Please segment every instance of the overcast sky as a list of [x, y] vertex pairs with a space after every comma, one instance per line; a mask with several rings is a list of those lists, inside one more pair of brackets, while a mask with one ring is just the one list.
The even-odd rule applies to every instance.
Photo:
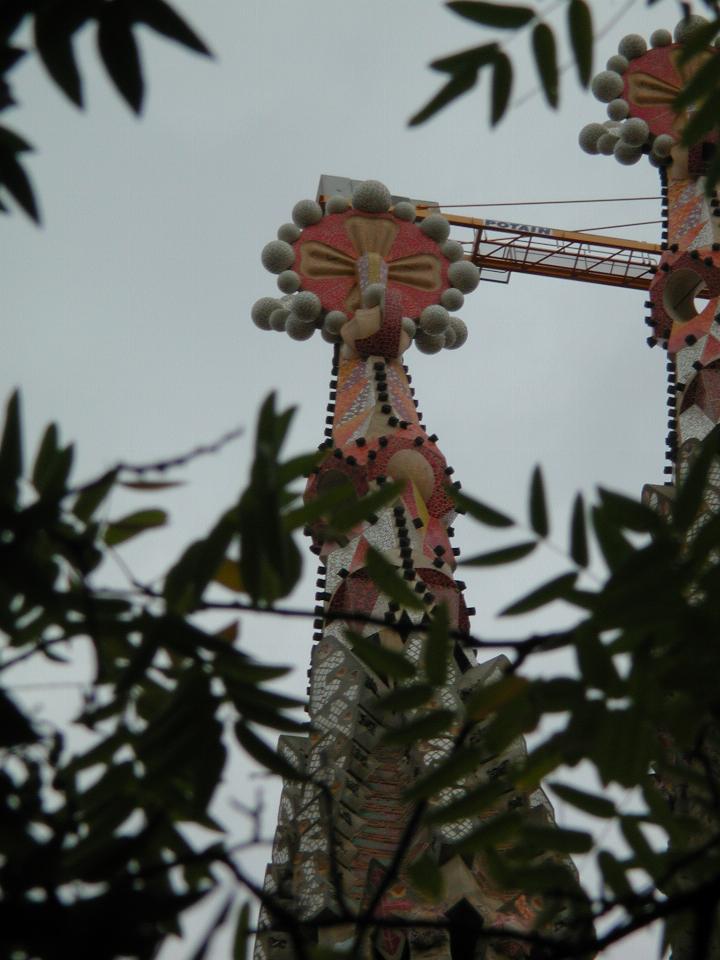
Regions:
[[[187, 486], [166, 499], [172, 511], [172, 529], [129, 546], [124, 556], [140, 577], [158, 577], [189, 538], [199, 535], [233, 498], [246, 478], [255, 410], [268, 391], [277, 389], [282, 404], [299, 406], [290, 447], [299, 452], [322, 441], [332, 348], [318, 337], [304, 343], [255, 329], [248, 316], [254, 299], [275, 293], [274, 279], [260, 265], [259, 252], [301, 197], [314, 197], [321, 173], [383, 180], [393, 192], [446, 204], [658, 196], [658, 174], [645, 162], [626, 169], [608, 157], [588, 157], [577, 148], [577, 132], [587, 121], [605, 119], [603, 106], [578, 88], [573, 69], [563, 75], [560, 111], [549, 111], [536, 87], [524, 34], [507, 44], [519, 71], [514, 91], [519, 103], [494, 132], [487, 125], [487, 82], [420, 129], [408, 129], [407, 118], [438, 89], [442, 77], [426, 68], [430, 59], [488, 39], [484, 32], [452, 15], [436, 0], [365, 0], [360, 5], [328, 0], [175, 1], [217, 55], [211, 62], [143, 33], [147, 104], [140, 122], [130, 114], [97, 67], [94, 36], [83, 35], [79, 44], [89, 108], [79, 113], [50, 83], [32, 56], [14, 74], [21, 107], [7, 122], [39, 147], [28, 163], [41, 198], [44, 226], [38, 231], [21, 214], [3, 219], [1, 395], [22, 386], [27, 434], [34, 446], [45, 422], [58, 419], [65, 438], [78, 440], [79, 477], [87, 478], [118, 460], [142, 462], [180, 453], [241, 424], [248, 434], [220, 455], [192, 465]], [[528, 477], [535, 462], [543, 463], [552, 503], [556, 543], [564, 548], [568, 513], [577, 488], [591, 495], [598, 483], [637, 496], [644, 482], [662, 482], [665, 421], [664, 354], [646, 348], [642, 293], [515, 274], [508, 285], [481, 283], [461, 312], [471, 331], [463, 349], [431, 356], [407, 352], [421, 410], [467, 490], [511, 513], [524, 516]], [[465, 210], [570, 230], [659, 219], [658, 201]], [[552, 555], [500, 575], [464, 573], [479, 632], [518, 631], [491, 619], [501, 604], [563, 566], [562, 556]], [[262, 657], [298, 666], [289, 688], [303, 693], [312, 633], [308, 625], [244, 620], [242, 644]], [[597, 29], [626, 9], [624, 17], [597, 43], [596, 72], [628, 31], [648, 34], [677, 20], [677, 4], [603, 0], [594, 4]], [[457, 523], [457, 544], [470, 553], [488, 547], [487, 533]], [[258, 786], [239, 763], [228, 792], [247, 801]], [[307, 574], [291, 600], [312, 605], [314, 564], [308, 553]], [[615, 228], [605, 233], [656, 241], [659, 226]], [[615, 960], [651, 953], [644, 938], [607, 955]], [[264, 849], [248, 861], [260, 875], [269, 852]], [[164, 960], [190, 955], [185, 943], [165, 951]], [[41, 710], [54, 694], [37, 692], [30, 701]], [[557, 23], [565, 4], [545, 3], [552, 20]], [[269, 808], [276, 802], [275, 788], [267, 787]]]

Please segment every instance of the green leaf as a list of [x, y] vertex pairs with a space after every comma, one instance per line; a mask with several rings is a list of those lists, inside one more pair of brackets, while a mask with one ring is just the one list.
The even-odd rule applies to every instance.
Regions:
[[665, 863], [662, 855], [655, 852], [650, 845], [642, 831], [641, 827], [633, 817], [623, 816], [620, 821], [621, 830], [625, 839], [635, 855], [638, 865], [647, 870], [653, 877], [657, 869]]
[[433, 686], [426, 683], [417, 683], [409, 686], [400, 687], [381, 697], [376, 701], [376, 705], [379, 709], [390, 712], [403, 712], [421, 707], [430, 699], [434, 692]]
[[408, 874], [413, 885], [419, 892], [432, 900], [436, 900], [442, 896], [444, 891], [444, 879], [438, 863], [427, 853], [408, 867]]
[[26, 172], [15, 156], [15, 151], [9, 150], [0, 144], [0, 182], [24, 211], [36, 224], [40, 224], [40, 216], [32, 185]]
[[212, 578], [213, 581], [223, 586], [232, 592], [241, 593], [245, 592], [240, 572], [239, 563], [235, 560], [226, 558], [221, 561], [220, 565]]
[[424, 602], [416, 592], [408, 586], [407, 582], [399, 576], [398, 569], [371, 546], [366, 553], [365, 564], [368, 573], [373, 582], [388, 599], [397, 603], [404, 609], [417, 610], [424, 610]]
[[242, 722], [238, 721], [234, 728], [236, 737], [239, 743], [251, 757], [269, 771], [281, 776], [287, 780], [293, 781], [304, 780], [304, 776], [283, 757], [273, 749], [253, 732]]
[[79, 491], [72, 509], [73, 514], [83, 522], [88, 522], [112, 489], [117, 477], [117, 471], [113, 469], [96, 480], [84, 485]]
[[108, 546], [116, 546], [147, 530], [166, 525], [168, 517], [165, 511], [158, 509], [149, 509], [130, 514], [118, 520], [110, 522], [105, 531], [103, 539]]
[[358, 658], [362, 662], [382, 678], [401, 679], [411, 679], [415, 677], [416, 671], [414, 666], [407, 657], [400, 653], [381, 646], [379, 642], [374, 643], [370, 640], [348, 629], [345, 634], [352, 647], [353, 652]]
[[163, 591], [164, 596], [170, 609], [176, 613], [186, 613], [194, 610], [201, 599], [204, 591], [219, 569], [234, 535], [233, 524], [226, 514], [215, 525], [208, 536], [189, 545], [167, 574]]
[[0, 747], [5, 748], [16, 747], [23, 744], [34, 743], [40, 738], [29, 720], [16, 704], [4, 691], [0, 689]]
[[99, 6], [97, 39], [100, 56], [105, 67], [117, 90], [134, 112], [139, 113], [142, 106], [144, 85], [138, 48], [128, 19], [126, 7], [119, 3], [106, 3]]
[[[522, 822], [520, 814], [515, 811], [509, 811], [494, 816], [468, 836], [460, 841], [459, 848], [462, 853], [473, 853], [494, 849], [516, 834], [518, 829]], [[488, 785], [485, 790], [492, 785]]]
[[32, 152], [34, 148], [29, 142], [12, 130], [4, 126], [0, 126], [0, 150], [12, 154], [20, 152]]
[[695, 519], [702, 503], [710, 467], [720, 445], [720, 426], [716, 426], [703, 441], [692, 462], [685, 480], [679, 484], [675, 501], [672, 511], [672, 518], [673, 526], [679, 531], [684, 533]]
[[696, 107], [699, 102], [704, 104], [715, 89], [720, 78], [720, 58], [713, 53], [691, 77], [677, 96], [673, 104], [674, 110], [681, 111], [689, 107]]
[[531, 857], [534, 850], [538, 852], [551, 851], [567, 854], [581, 854], [589, 852], [593, 846], [592, 835], [584, 831], [573, 830], [552, 825], [545, 826], [541, 825], [524, 824], [521, 833], [521, 842]]
[[623, 535], [619, 528], [606, 511], [599, 507], [593, 507], [591, 511], [592, 521], [596, 539], [608, 568], [613, 572], [617, 570], [634, 555], [634, 548]]
[[475, 73], [483, 66], [490, 63], [494, 63], [499, 52], [499, 45], [494, 42], [467, 49], [451, 55], [433, 60], [430, 65], [434, 70], [455, 75]]
[[32, 482], [37, 492], [42, 493], [46, 485], [48, 478], [52, 471], [55, 459], [59, 451], [58, 440], [58, 429], [56, 423], [51, 423], [47, 427], [43, 435], [34, 463], [32, 475]]
[[200, 54], [207, 56], [213, 55], [206, 45], [188, 24], [178, 13], [163, 0], [135, 0], [128, 4], [131, 19], [137, 22], [143, 23], [164, 36]]
[[249, 902], [245, 902], [240, 909], [238, 914], [233, 945], [232, 960], [247, 960], [250, 936], [250, 906]]
[[428, 713], [406, 723], [402, 727], [390, 728], [383, 734], [382, 742], [389, 745], [396, 745], [401, 746], [414, 744], [431, 739], [449, 730], [455, 718], [454, 711], [440, 709]]
[[552, 29], [546, 23], [540, 23], [535, 26], [532, 35], [532, 46], [538, 72], [545, 97], [549, 105], [553, 108], [558, 107], [558, 71], [556, 43]]
[[589, 560], [589, 554], [586, 527], [584, 501], [581, 493], [577, 493], [574, 503], [571, 523], [570, 538], [570, 554], [573, 560], [581, 567], [587, 567]]
[[409, 119], [409, 126], [416, 126], [422, 124], [454, 100], [474, 87], [477, 81], [477, 73], [474, 69], [453, 74], [452, 77], [429, 102]]
[[516, 30], [530, 23], [535, 18], [535, 11], [529, 7], [502, 3], [480, 2], [480, 0], [454, 0], [446, 4], [451, 10], [462, 17], [485, 26]]
[[11, 396], [7, 404], [3, 433], [0, 442], [0, 501], [9, 506], [14, 506], [17, 502], [19, 490], [19, 484], [23, 469], [22, 439], [21, 432], [20, 401], [19, 392], [15, 391]]
[[[685, 39], [679, 51], [680, 55], [678, 59], [679, 64], [684, 64], [693, 59], [697, 53], [711, 45], [720, 31], [720, 17], [718, 17], [716, 9], [716, 16], [705, 24], [696, 26], [689, 37]], [[706, 6], [715, 5], [706, 2]]]
[[448, 660], [451, 653], [452, 643], [450, 636], [450, 624], [448, 610], [445, 603], [441, 603], [434, 609], [430, 625], [424, 641], [423, 654], [424, 669], [429, 683], [437, 687], [443, 686], [447, 679]]
[[488, 760], [484, 751], [474, 747], [462, 747], [450, 755], [446, 760], [442, 761], [427, 774], [421, 777], [405, 794], [406, 799], [413, 801], [433, 797], [445, 788], [456, 784], [470, 773], [475, 772], [482, 762]]
[[472, 694], [466, 705], [466, 713], [469, 720], [482, 721], [501, 707], [519, 698], [526, 698], [531, 682], [526, 678], [511, 673], [494, 682], [482, 686]]
[[447, 491], [457, 506], [472, 517], [487, 526], [502, 528], [514, 526], [515, 522], [507, 516], [475, 499], [469, 497], [449, 487]]
[[606, 850], [601, 850], [598, 856], [598, 866], [605, 882], [615, 895], [617, 897], [631, 897], [634, 891], [626, 873], [627, 865], [616, 858], [613, 854]]
[[571, 0], [568, 9], [568, 29], [580, 85], [587, 88], [592, 77], [593, 53], [593, 28], [591, 11], [585, 0]]
[[568, 785], [556, 782], [552, 782], [548, 784], [561, 800], [586, 813], [598, 818], [609, 819], [616, 815], [615, 805], [612, 800]]
[[318, 450], [307, 454], [303, 454], [293, 458], [283, 463], [279, 468], [278, 477], [279, 483], [284, 486], [289, 484], [296, 479], [308, 475], [313, 469], [323, 459], [325, 452]]
[[69, 8], [67, 4], [55, 2], [42, 6], [37, 10], [34, 21], [34, 29], [35, 45], [43, 64], [52, 78], [74, 104], [79, 107], [83, 107], [82, 84], [72, 44], [73, 34], [88, 14]]
[[603, 510], [618, 526], [637, 532], [648, 532], [653, 533], [662, 529], [662, 522], [656, 512], [649, 507], [627, 496], [602, 488], [598, 488], [599, 495]]
[[524, 558], [534, 551], [537, 546], [537, 541], [527, 541], [522, 543], [477, 555], [465, 560], [461, 561], [462, 565], [467, 566], [492, 566], [515, 562]]
[[141, 480], [133, 481], [121, 480], [118, 485], [124, 488], [137, 491], [161, 491], [176, 488], [185, 485], [183, 481], [155, 481]]
[[549, 581], [519, 600], [510, 605], [500, 612], [500, 616], [514, 616], [526, 613], [541, 608], [556, 600], [570, 599], [575, 582], [578, 574], [573, 572], [561, 575]]
[[344, 532], [350, 530], [362, 521], [366, 521], [370, 518], [379, 510], [395, 501], [403, 492], [405, 488], [404, 481], [385, 483], [377, 490], [361, 498], [354, 497], [347, 499], [329, 514], [329, 526], [331, 534], [337, 531]]
[[[493, 808], [499, 798], [508, 788], [507, 783], [494, 780], [483, 784], [450, 803], [442, 806], [434, 806], [426, 816], [427, 822], [431, 824], [443, 824], [474, 817], [485, 819], [482, 815]], [[463, 842], [461, 848], [463, 852], [481, 849], [486, 840], [492, 844], [506, 835], [498, 836], [498, 821], [503, 822], [502, 817], [495, 817], [489, 822], [490, 831], [484, 825], [468, 837], [467, 842]], [[520, 819], [514, 812], [509, 819], [514, 830]]]
[[503, 52], [499, 50], [493, 65], [493, 71], [491, 93], [491, 126], [495, 126], [505, 114], [510, 98], [512, 88], [513, 76], [512, 64], [508, 56]]
[[690, 146], [700, 143], [715, 126], [720, 109], [720, 96], [716, 94], [710, 94], [690, 115], [689, 119], [682, 132], [681, 143]]

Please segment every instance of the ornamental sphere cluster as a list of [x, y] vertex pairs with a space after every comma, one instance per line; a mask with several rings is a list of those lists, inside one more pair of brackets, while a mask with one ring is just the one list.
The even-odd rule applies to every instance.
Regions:
[[450, 223], [438, 212], [418, 211], [413, 203], [402, 199], [394, 204], [388, 187], [374, 179], [357, 183], [351, 198], [331, 195], [323, 206], [311, 199], [301, 200], [292, 209], [291, 221], [279, 227], [276, 238], [265, 245], [260, 256], [263, 266], [276, 277], [279, 295], [262, 297], [252, 306], [252, 321], [262, 330], [284, 332], [297, 341], [310, 339], [317, 330], [328, 343], [348, 341], [342, 331], [358, 309], [383, 308], [387, 291], [393, 290], [402, 307], [401, 329], [422, 353], [462, 347], [468, 337], [467, 325], [454, 313], [462, 308], [465, 295], [476, 289], [480, 277], [478, 267], [465, 258], [463, 245], [450, 237]]

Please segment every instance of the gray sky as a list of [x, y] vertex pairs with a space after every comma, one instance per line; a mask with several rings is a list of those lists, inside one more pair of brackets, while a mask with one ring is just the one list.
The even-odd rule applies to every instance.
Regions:
[[[79, 477], [87, 478], [117, 460], [142, 462], [176, 454], [243, 424], [249, 433], [219, 456], [197, 462], [187, 473], [189, 485], [165, 498], [172, 511], [172, 529], [130, 544], [123, 555], [139, 577], [157, 577], [189, 539], [200, 534], [236, 494], [247, 474], [255, 409], [269, 390], [278, 390], [282, 404], [299, 406], [290, 447], [296, 451], [312, 448], [322, 439], [332, 349], [318, 337], [303, 343], [255, 329], [248, 315], [256, 297], [275, 294], [274, 278], [260, 265], [259, 252], [300, 198], [314, 196], [320, 173], [381, 180], [398, 193], [448, 204], [658, 195], [658, 174], [646, 163], [621, 168], [612, 158], [585, 156], [576, 145], [580, 126], [605, 117], [603, 106], [578, 88], [572, 69], [563, 76], [560, 112], [549, 111], [538, 93], [513, 109], [495, 132], [487, 126], [487, 81], [420, 129], [408, 129], [406, 119], [439, 87], [441, 76], [426, 69], [430, 59], [482, 41], [485, 32], [447, 12], [437, 0], [367, 0], [359, 5], [320, 0], [175, 1], [217, 54], [208, 62], [145, 33], [142, 44], [148, 93], [144, 118], [138, 123], [117, 97], [96, 64], [94, 36], [82, 35], [79, 45], [89, 107], [83, 114], [71, 106], [30, 56], [15, 74], [21, 107], [10, 124], [39, 147], [29, 164], [42, 201], [44, 228], [38, 231], [20, 215], [4, 219], [1, 396], [22, 385], [27, 433], [34, 445], [45, 422], [58, 419], [65, 438], [78, 440]], [[555, 520], [554, 540], [563, 550], [572, 496], [601, 484], [636, 496], [645, 482], [662, 482], [665, 403], [664, 355], [645, 346], [644, 293], [515, 275], [507, 286], [483, 282], [461, 311], [471, 334], [461, 351], [406, 355], [426, 420], [467, 491], [524, 518], [528, 476], [536, 461], [544, 466]], [[493, 624], [498, 607], [564, 564], [551, 553], [503, 574], [465, 574], [479, 633], [517, 632], [518, 624]], [[571, 230], [659, 219], [659, 203], [651, 202], [486, 210], [486, 214]], [[298, 666], [287, 688], [303, 692], [312, 631], [304, 623], [243, 621], [242, 645], [262, 657]], [[639, 1], [597, 45], [596, 72], [625, 33], [674, 26], [678, 5], [666, 0], [649, 10]], [[507, 45], [520, 70], [514, 90], [518, 98], [536, 86], [524, 34]], [[485, 531], [457, 523], [457, 544], [470, 554], [493, 545]], [[258, 786], [240, 760], [234, 765], [227, 793], [248, 800]], [[312, 605], [315, 560], [308, 554], [307, 574], [291, 601]], [[593, 5], [599, 29], [628, 3], [604, 0]], [[644, 937], [607, 955], [614, 960], [652, 954]], [[656, 240], [659, 226], [608, 230], [610, 234]], [[113, 514], [150, 502], [137, 497], [113, 502]], [[30, 701], [53, 712], [64, 709], [43, 692]], [[260, 874], [269, 853], [264, 849], [246, 860]], [[189, 956], [188, 943], [165, 951], [165, 960]], [[278, 794], [267, 787], [269, 808]]]

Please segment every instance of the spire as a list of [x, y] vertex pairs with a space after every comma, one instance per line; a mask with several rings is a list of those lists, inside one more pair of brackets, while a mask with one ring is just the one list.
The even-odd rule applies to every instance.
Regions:
[[[466, 698], [504, 675], [510, 663], [502, 656], [478, 666], [473, 647], [459, 638], [447, 648], [445, 662], [431, 669], [427, 661], [427, 627], [435, 620], [463, 638], [470, 630], [463, 583], [455, 578], [456, 554], [450, 540], [455, 507], [447, 488], [452, 474], [435, 436], [422, 423], [402, 355], [413, 344], [427, 354], [460, 347], [468, 336], [464, 322], [450, 314], [478, 284], [479, 269], [463, 258], [463, 246], [449, 238], [449, 222], [437, 211], [422, 214], [408, 201], [393, 202], [389, 190], [375, 180], [357, 184], [351, 200], [334, 195], [323, 207], [309, 199], [294, 206], [293, 218], [263, 250], [262, 261], [277, 277], [283, 298], [262, 298], [253, 309], [253, 321], [263, 329], [284, 330], [296, 339], [309, 339], [316, 330], [335, 346], [323, 461], [308, 480], [305, 497], [308, 503], [345, 484], [360, 498], [394, 480], [398, 491], [393, 501], [340, 536], [319, 517], [307, 530], [321, 565], [309, 689], [310, 736], [281, 738], [279, 749], [300, 772], [300, 780], [285, 783], [266, 893], [312, 926], [322, 945], [348, 947], [358, 933], [352, 918], [399, 919], [401, 926], [374, 925], [365, 947], [368, 960], [470, 960], [479, 946], [479, 929], [529, 930], [539, 926], [544, 903], [496, 883], [484, 847], [463, 849], [462, 843], [492, 817], [517, 812], [550, 824], [553, 813], [541, 789], [518, 793], [507, 774], [526, 747], [519, 736], [500, 753], [483, 746], [483, 723], [463, 721]], [[412, 799], [413, 791], [438, 764], [450, 758], [461, 730], [476, 743], [477, 765], [421, 808]], [[289, 928], [271, 907], [263, 910], [255, 960], [283, 960], [294, 955]], [[485, 784], [494, 799], [480, 816], [420, 817], [417, 811], [438, 812]], [[436, 682], [414, 689], [384, 667], [383, 654], [401, 654], [418, 674]], [[444, 894], [429, 900], [421, 891], [414, 868], [429, 860], [443, 879]], [[508, 935], [492, 940], [487, 956], [527, 956], [530, 946]], [[429, 712], [437, 727], [404, 735]], [[407, 705], [385, 706], [407, 686]], [[395, 586], [386, 590], [376, 585], [390, 573]]]

